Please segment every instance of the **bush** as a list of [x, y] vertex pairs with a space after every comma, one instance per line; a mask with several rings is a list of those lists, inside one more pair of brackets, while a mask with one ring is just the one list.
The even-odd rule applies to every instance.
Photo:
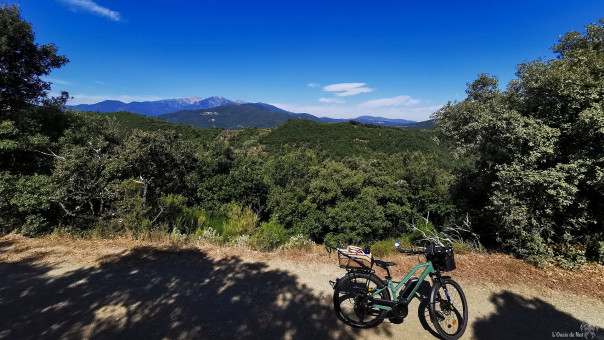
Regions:
[[244, 207], [236, 203], [231, 203], [228, 207], [227, 218], [229, 219], [223, 224], [223, 228], [221, 236], [228, 241], [234, 239], [238, 236], [245, 235], [251, 235], [254, 233], [259, 217], [252, 211], [250, 207]]
[[398, 251], [397, 250], [394, 244], [397, 240], [398, 239], [390, 238], [392, 239], [388, 239], [376, 242], [371, 245], [371, 253], [375, 256], [381, 257], [393, 254]]
[[376, 242], [371, 245], [371, 253], [376, 256], [385, 256], [393, 254], [398, 252], [395, 246], [395, 242], [401, 242], [401, 249], [410, 249], [414, 248], [411, 241], [413, 234], [404, 234], [399, 237], [386, 239]]
[[160, 199], [161, 204], [164, 208], [162, 219], [169, 221], [174, 221], [184, 213], [187, 209], [186, 204], [188, 199], [180, 195], [174, 194], [169, 194], [166, 196], [162, 196]]
[[604, 265], [604, 241], [599, 241], [603, 237], [596, 235], [589, 240], [586, 247], [586, 256], [588, 260], [596, 262], [600, 264]]
[[230, 241], [230, 243], [236, 246], [241, 246], [245, 247], [250, 245], [252, 242], [251, 236], [246, 234], [245, 234], [234, 237]]
[[[346, 235], [339, 233], [333, 233], [333, 232], [327, 234], [324, 239], [324, 243], [329, 243], [334, 246], [340, 248], [344, 248], [351, 243], [349, 243], [349, 239]], [[360, 244], [356, 244], [354, 245], [361, 246]]]
[[184, 234], [190, 234], [200, 228], [205, 226], [205, 223], [208, 218], [208, 213], [204, 210], [197, 207], [187, 208], [175, 219], [173, 229], [177, 230]]
[[286, 249], [299, 249], [308, 250], [312, 248], [312, 247], [317, 244], [311, 240], [303, 235], [304, 234], [298, 234], [290, 237], [288, 242], [281, 248]]
[[196, 230], [194, 234], [190, 235], [189, 239], [198, 240], [205, 240], [216, 243], [222, 243], [223, 239], [215, 229], [211, 227], [208, 227], [204, 229], [199, 228]]
[[21, 228], [21, 233], [25, 236], [31, 237], [38, 236], [45, 233], [49, 232], [49, 224], [47, 220], [43, 217], [38, 215], [31, 215], [26, 218], [25, 224]]
[[561, 268], [569, 270], [574, 270], [580, 268], [583, 264], [587, 263], [586, 252], [586, 248], [584, 245], [576, 244], [572, 246], [569, 246], [565, 244], [558, 244], [550, 246], [550, 248], [554, 255], [554, 259]]
[[97, 224], [92, 230], [90, 234], [92, 237], [105, 238], [113, 238], [119, 235], [124, 233], [125, 229], [122, 223], [119, 222], [119, 220], [104, 221], [100, 220]]
[[289, 239], [286, 234], [286, 230], [282, 225], [275, 221], [271, 221], [269, 222], [265, 222], [261, 224], [258, 230], [254, 235], [253, 239], [255, 247], [256, 245], [260, 250], [271, 251], [278, 249], [281, 246], [285, 244]]

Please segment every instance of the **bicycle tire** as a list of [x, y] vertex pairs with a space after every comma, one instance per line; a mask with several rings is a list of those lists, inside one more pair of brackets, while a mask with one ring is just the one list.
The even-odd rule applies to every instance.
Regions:
[[[334, 308], [339, 319], [348, 325], [358, 328], [370, 328], [375, 327], [382, 323], [388, 311], [382, 309], [372, 308], [365, 303], [365, 299], [369, 294], [369, 287], [373, 290], [385, 287], [383, 281], [374, 274], [362, 273], [351, 273], [342, 278], [335, 288], [333, 298]], [[376, 295], [375, 298], [391, 300], [389, 290], [385, 289]]]
[[446, 340], [455, 340], [460, 338], [466, 330], [468, 321], [468, 314], [467, 301], [462, 289], [457, 282], [449, 278], [443, 278], [442, 282], [449, 294], [450, 298], [450, 303], [440, 282], [435, 280], [431, 291], [429, 303], [429, 312], [431, 321], [439, 335]]

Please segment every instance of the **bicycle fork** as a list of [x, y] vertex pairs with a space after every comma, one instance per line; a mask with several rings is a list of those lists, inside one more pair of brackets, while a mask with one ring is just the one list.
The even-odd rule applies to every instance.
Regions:
[[[456, 311], [455, 310], [453, 303], [452, 303], [450, 295], [446, 286], [443, 281], [441, 276], [440, 273], [436, 273], [436, 279], [444, 291], [445, 293], [446, 298], [446, 302], [444, 305], [439, 293], [437, 292], [435, 293], [439, 295], [437, 295], [439, 300], [438, 303], [440, 304], [440, 308], [443, 309], [450, 309], [452, 313]], [[445, 318], [440, 311], [437, 311], [437, 315], [439, 319], [444, 320]], [[438, 301], [434, 301], [435, 304]]]

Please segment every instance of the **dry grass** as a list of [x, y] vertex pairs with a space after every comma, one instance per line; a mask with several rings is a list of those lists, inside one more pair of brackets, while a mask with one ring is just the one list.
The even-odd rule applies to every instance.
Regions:
[[[337, 269], [337, 254], [328, 255], [322, 246], [317, 245], [308, 250], [296, 249], [289, 249], [268, 253], [253, 250], [249, 247], [212, 244], [205, 241], [197, 241], [190, 243], [184, 243], [169, 235], [150, 233], [136, 240], [129, 236], [123, 236], [110, 239], [86, 239], [76, 238], [65, 235], [57, 235], [32, 239], [12, 234], [0, 238], [0, 262], [16, 262], [26, 259], [48, 265], [69, 263], [84, 267], [91, 267], [99, 265], [101, 261], [125, 255], [135, 248], [147, 246], [162, 249], [199, 249], [212, 258], [239, 257], [248, 261], [287, 261], [297, 265], [312, 264], [333, 265]], [[503, 288], [509, 286], [523, 286], [535, 288], [545, 288], [604, 300], [604, 266], [593, 264], [587, 265], [579, 270], [568, 271], [552, 265], [542, 270], [508, 255], [468, 253], [456, 255], [457, 270], [450, 274], [460, 282], [492, 284]], [[414, 256], [391, 255], [379, 259], [398, 263], [391, 271], [392, 277], [402, 279], [418, 262], [418, 258]], [[376, 267], [377, 274], [383, 276], [385, 272]]]
[[259, 145], [250, 147], [248, 150], [248, 152], [253, 153], [259, 153], [265, 155], [269, 154], [265, 151], [266, 145], [260, 144]]
[[234, 137], [238, 135], [242, 130], [222, 130], [218, 135], [218, 137], [223, 137], [227, 140], [229, 140]]

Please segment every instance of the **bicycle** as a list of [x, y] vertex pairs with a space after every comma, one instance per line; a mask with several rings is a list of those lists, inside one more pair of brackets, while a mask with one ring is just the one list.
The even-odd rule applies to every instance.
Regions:
[[[387, 318], [394, 323], [401, 324], [408, 313], [408, 306], [414, 297], [421, 298], [417, 291], [428, 275], [432, 282], [429, 295], [428, 308], [430, 319], [439, 335], [446, 340], [459, 339], [466, 330], [468, 317], [467, 300], [459, 284], [447, 276], [440, 273], [456, 269], [452, 247], [437, 246], [432, 242], [422, 250], [402, 250], [399, 241], [394, 244], [400, 253], [411, 255], [423, 255], [426, 261], [417, 265], [399, 282], [393, 281], [388, 268], [396, 263], [376, 260], [369, 253], [369, 249], [349, 246], [345, 251], [325, 242], [325, 247], [330, 254], [332, 250], [337, 250], [340, 267], [345, 268], [348, 273], [334, 281], [330, 281], [334, 290], [333, 302], [336, 313], [339, 319], [348, 325], [359, 328], [370, 328], [378, 326]], [[374, 264], [385, 270], [387, 274], [383, 280], [378, 277], [373, 269]], [[419, 278], [411, 276], [421, 268], [425, 268]], [[421, 304], [418, 313], [421, 313]]]

